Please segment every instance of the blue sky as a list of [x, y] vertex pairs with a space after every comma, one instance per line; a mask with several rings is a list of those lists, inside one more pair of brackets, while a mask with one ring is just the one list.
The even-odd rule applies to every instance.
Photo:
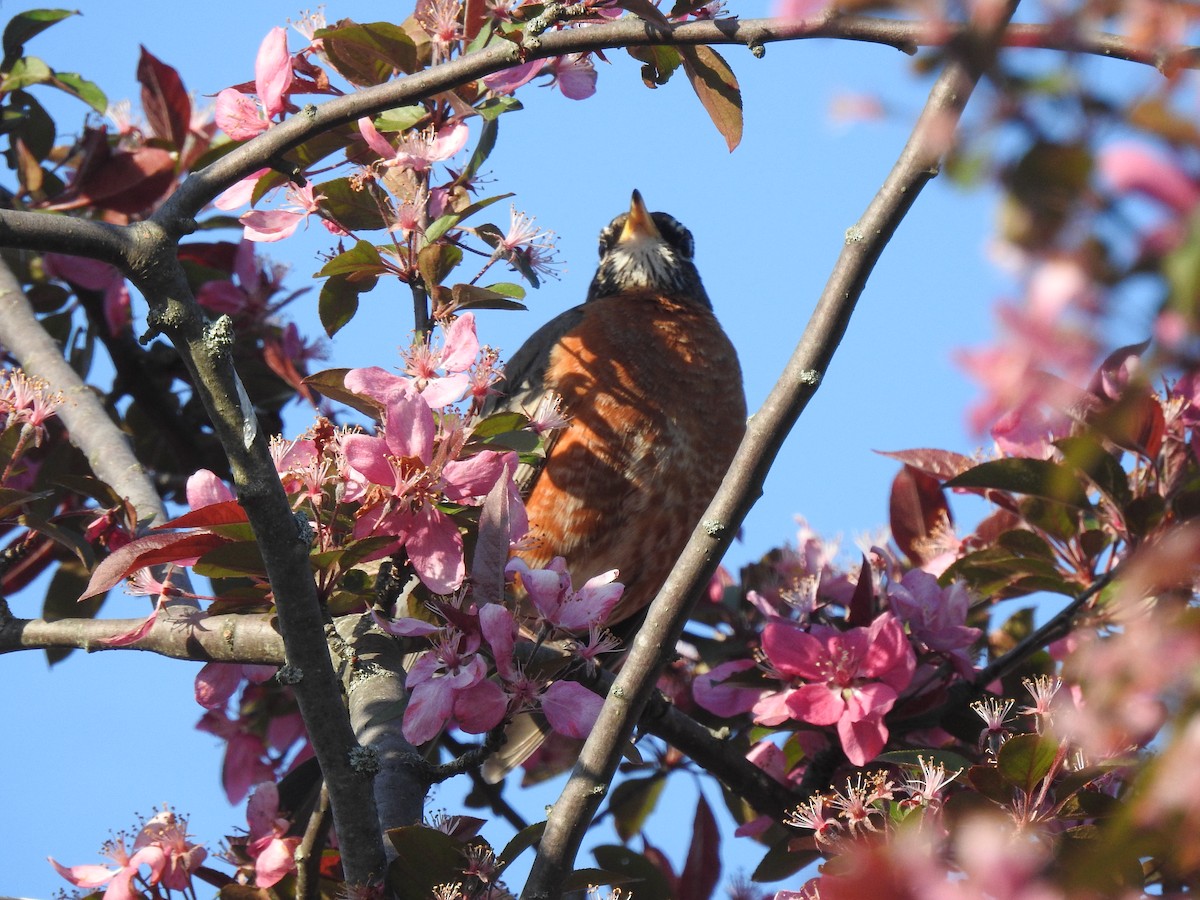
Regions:
[[[910, 75], [909, 58], [888, 47], [816, 41], [770, 46], [760, 61], [741, 48], [722, 49], [741, 81], [745, 99], [745, 138], [731, 155], [681, 77], [655, 92], [641, 86], [637, 66], [620, 50], [599, 65], [599, 93], [578, 103], [547, 90], [524, 89], [525, 111], [503, 117], [499, 146], [488, 162], [495, 192], [514, 191], [517, 206], [557, 233], [566, 274], [529, 296], [529, 313], [481, 313], [480, 336], [509, 355], [540, 323], [583, 299], [594, 267], [597, 233], [639, 188], [652, 209], [667, 210], [695, 232], [698, 265], [716, 310], [740, 353], [750, 410], [760, 405], [794, 346], [844, 239], [898, 155], [928, 83]], [[897, 466], [871, 450], [939, 445], [970, 453], [982, 442], [963, 431], [963, 409], [976, 392], [950, 361], [952, 349], [989, 340], [992, 301], [1011, 289], [985, 260], [996, 197], [986, 192], [963, 193], [942, 178], [928, 188], [882, 258], [823, 386], [789, 439], [729, 561], [735, 567], [792, 538], [798, 513], [824, 535], [841, 535], [852, 556], [854, 538], [886, 524], [888, 486]], [[243, 811], [229, 808], [219, 790], [219, 746], [193, 727], [200, 714], [190, 684], [198, 667], [133, 653], [75, 654], [51, 673], [39, 653], [0, 657], [0, 721], [6, 723], [0, 765], [6, 773], [6, 824], [0, 832], [0, 894], [45, 897], [65, 885], [43, 861], [48, 853], [68, 864], [93, 862], [106, 835], [166, 801], [192, 817], [192, 830], [210, 843], [243, 821]], [[98, 82], [113, 100], [139, 96], [134, 76], [139, 43], [179, 70], [189, 90], [204, 96], [253, 77], [254, 54], [263, 34], [303, 11], [284, 2], [244, 2], [235, 14], [149, 5], [131, 0], [77, 0], [82, 13], [33, 40], [27, 51]], [[331, 365], [393, 365], [411, 327], [410, 306], [401, 285], [381, 285], [332, 347]], [[840, 91], [878, 91], [893, 114], [886, 121], [845, 128], [830, 123], [829, 99]], [[292, 284], [299, 287], [319, 266], [316, 254], [330, 243], [322, 228], [268, 250], [293, 266]], [[348, 2], [326, 9], [330, 19], [378, 20], [396, 15], [396, 3]], [[84, 114], [82, 104], [55, 104], [60, 133], [73, 132]], [[145, 605], [118, 593], [108, 601], [107, 615], [139, 615]], [[659, 840], [678, 862], [686, 835], [660, 825]], [[301, 300], [292, 312], [312, 333], [317, 330], [311, 304]], [[16, 597], [12, 605], [17, 615], [36, 615], [38, 597]], [[747, 844], [736, 856], [741, 869], [749, 869], [761, 853]], [[765, 14], [766, 4], [748, 1], [732, 10], [746, 17]], [[447, 786], [430, 805], [454, 808], [457, 791]], [[694, 801], [682, 797], [673, 818], [692, 815]], [[296, 413], [294, 431], [306, 427], [308, 413]], [[5, 19], [21, 7], [4, 4]]]

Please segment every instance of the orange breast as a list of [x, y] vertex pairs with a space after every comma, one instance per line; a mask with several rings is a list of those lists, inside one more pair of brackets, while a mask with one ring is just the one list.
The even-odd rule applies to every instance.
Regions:
[[720, 482], [744, 432], [746, 413], [740, 370], [735, 351], [710, 311], [648, 293], [600, 299], [585, 305], [583, 320], [552, 349], [544, 381], [546, 389], [560, 392], [572, 420], [554, 446], [527, 502], [531, 523], [530, 547], [519, 554], [532, 566], [546, 565], [554, 556], [566, 557], [576, 587], [598, 573], [617, 567], [627, 590], [610, 623], [634, 614], [654, 598]]

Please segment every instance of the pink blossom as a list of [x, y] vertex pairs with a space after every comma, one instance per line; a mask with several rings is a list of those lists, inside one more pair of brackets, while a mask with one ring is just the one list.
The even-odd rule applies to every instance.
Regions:
[[1152, 152], [1144, 145], [1125, 142], [1107, 146], [1100, 154], [1098, 161], [1099, 170], [1116, 191], [1123, 194], [1138, 193], [1156, 200], [1177, 213], [1188, 213], [1200, 200], [1200, 186], [1177, 165]]
[[249, 140], [270, 128], [270, 122], [265, 118], [262, 106], [250, 97], [232, 88], [226, 88], [217, 95], [214, 113], [217, 126], [234, 141]]
[[981, 629], [965, 626], [970, 601], [964, 584], [958, 580], [944, 590], [932, 574], [919, 570], [912, 570], [904, 575], [900, 582], [888, 584], [887, 595], [891, 608], [896, 614], [924, 644], [932, 650], [945, 652], [962, 651], [976, 642], [982, 635]]
[[540, 75], [547, 74], [552, 78], [549, 86], [556, 87], [568, 98], [578, 100], [586, 99], [595, 93], [597, 73], [588, 53], [573, 53], [550, 60], [533, 60], [485, 77], [484, 82], [489, 89], [502, 93], [511, 94]]
[[[342, 443], [348, 465], [362, 475], [361, 482], [383, 488], [360, 514], [355, 526], [355, 538], [378, 534], [392, 535], [405, 547], [416, 572], [431, 590], [445, 595], [459, 587], [465, 574], [462, 539], [455, 521], [435, 506], [443, 500], [478, 506], [498, 479], [515, 470], [515, 454], [484, 450], [466, 459], [448, 458], [452, 450], [461, 445], [461, 435], [445, 435], [435, 448], [436, 425], [430, 408], [411, 382], [376, 368], [351, 370], [344, 379], [347, 388], [375, 400], [386, 408], [379, 436], [348, 435]], [[520, 502], [514, 485], [510, 487], [516, 502]], [[351, 493], [346, 499], [358, 499]]]
[[614, 569], [589, 579], [579, 591], [575, 591], [564, 558], [556, 557], [545, 569], [531, 570], [523, 560], [514, 557], [507, 565], [506, 572], [510, 577], [517, 576], [530, 601], [543, 619], [556, 627], [573, 632], [584, 631], [593, 625], [603, 623], [616, 605], [624, 591], [624, 586], [616, 581], [619, 572]]
[[[476, 332], [474, 313], [464, 313], [445, 329], [445, 343], [440, 347], [429, 341], [417, 339], [404, 353], [406, 371], [415, 381], [415, 386], [432, 409], [438, 409], [462, 399], [470, 385], [470, 377], [467, 373], [475, 361], [480, 347]], [[439, 370], [444, 370], [445, 374], [439, 375]]]
[[450, 629], [439, 638], [432, 649], [420, 657], [410, 669], [406, 683], [410, 691], [409, 702], [404, 714], [402, 727], [405, 738], [414, 744], [422, 744], [434, 738], [451, 720], [462, 716], [470, 720], [476, 734], [487, 731], [503, 719], [507, 704], [498, 686], [492, 685], [500, 693], [499, 704], [494, 693], [484, 688], [484, 693], [473, 690], [482, 684], [493, 684], [485, 681], [488, 669], [486, 660], [477, 654], [479, 638]]
[[278, 667], [273, 666], [234, 664], [230, 663], [210, 662], [204, 665], [196, 677], [194, 688], [195, 698], [198, 704], [206, 709], [223, 708], [244, 681], [261, 683], [273, 677]]
[[696, 701], [701, 707], [716, 715], [726, 718], [742, 714], [751, 710], [767, 691], [763, 689], [736, 683], [727, 683], [731, 677], [756, 668], [755, 661], [747, 659], [727, 661], [696, 677], [693, 683], [693, 694]]
[[255, 863], [255, 885], [259, 888], [271, 888], [296, 868], [294, 854], [301, 838], [286, 836], [290, 823], [279, 815], [279, 797], [277, 785], [272, 781], [266, 781], [255, 786], [247, 806], [247, 820], [249, 827], [248, 842], [245, 850]]
[[216, 208], [225, 211], [230, 211], [249, 204], [253, 197], [254, 190], [259, 179], [271, 170], [264, 168], [256, 171], [235, 183], [220, 194], [214, 199], [213, 204]]
[[110, 334], [117, 335], [128, 329], [131, 322], [131, 302], [125, 275], [113, 266], [96, 260], [48, 252], [42, 257], [47, 277], [68, 282], [91, 291], [101, 292], [104, 296], [103, 307], [105, 318]]
[[570, 681], [556, 681], [548, 687], [541, 697], [541, 708], [554, 731], [567, 737], [578, 739], [586, 738], [594, 726], [603, 705], [603, 699], [578, 683]]
[[791, 718], [817, 725], [836, 725], [842, 746], [852, 764], [860, 766], [876, 756], [887, 741], [888, 730], [882, 719], [912, 678], [917, 660], [899, 622], [891, 613], [883, 613], [868, 628], [858, 627], [843, 631], [825, 626], [812, 626], [812, 634], [787, 621], [772, 621], [763, 629], [762, 648], [774, 668], [791, 683], [785, 690], [762, 698], [754, 707], [756, 723], [776, 726]]
[[401, 139], [398, 147], [394, 148], [377, 130], [369, 118], [358, 119], [359, 131], [370, 148], [380, 156], [383, 164], [388, 167], [398, 166], [416, 172], [428, 172], [434, 163], [444, 161], [454, 156], [464, 148], [469, 136], [469, 129], [466, 123], [460, 120], [448, 122], [435, 132], [432, 128], [407, 133]]
[[252, 210], [245, 213], [238, 219], [244, 226], [243, 236], [245, 240], [257, 242], [276, 242], [290, 237], [297, 229], [312, 214], [320, 212], [318, 200], [323, 198], [314, 196], [314, 189], [311, 182], [307, 182], [303, 187], [289, 185], [285, 196], [288, 204], [281, 208], [269, 210]]
[[206, 469], [201, 469], [189, 477], [186, 486], [186, 497], [189, 507], [193, 511], [210, 505], [235, 499], [234, 493], [215, 473]]
[[280, 26], [271, 30], [260, 45], [255, 64], [255, 85], [258, 102], [232, 88], [227, 88], [218, 94], [215, 107], [215, 117], [218, 127], [234, 140], [247, 140], [271, 128], [271, 119], [285, 110], [287, 92], [294, 80], [291, 57], [287, 50], [287, 32]]
[[253, 785], [266, 781], [274, 781], [275, 768], [267, 757], [267, 747], [262, 737], [252, 730], [252, 723], [242, 719], [233, 720], [221, 709], [210, 709], [202, 717], [196, 726], [198, 730], [216, 735], [227, 742], [222, 767], [222, 782], [228, 801], [232, 804], [237, 804], [244, 798]]
[[275, 27], [270, 31], [261, 44], [255, 61], [255, 77], [256, 91], [269, 119], [284, 111], [286, 94], [293, 81], [293, 73], [291, 57], [287, 48], [287, 31], [281, 27]]
[[[116, 863], [116, 869], [101, 865], [63, 866], [50, 857], [50, 863], [60, 875], [77, 887], [92, 889], [107, 885], [104, 895], [105, 900], [135, 900], [143, 895], [130, 884], [134, 878], [142, 878], [151, 886], [161, 884], [169, 890], [191, 891], [191, 874], [206, 859], [207, 853], [203, 847], [188, 840], [185, 822], [168, 809], [164, 809], [146, 822], [137, 835], [131, 848], [126, 847], [126, 833], [120, 833], [103, 847], [103, 853]], [[143, 867], [149, 867], [149, 873], [142, 872]]]

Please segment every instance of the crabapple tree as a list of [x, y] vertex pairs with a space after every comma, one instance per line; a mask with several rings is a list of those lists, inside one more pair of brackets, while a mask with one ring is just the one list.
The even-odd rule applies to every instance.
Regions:
[[[1, 651], [139, 650], [204, 663], [194, 686], [201, 728], [224, 742], [223, 791], [247, 810], [227, 835], [189, 835], [183, 816], [166, 807], [107, 843], [105, 864], [51, 862], [81, 894], [121, 899], [214, 892], [223, 897], [550, 897], [600, 884], [614, 896], [706, 898], [722, 891], [721, 846], [733, 840], [762, 846], [754, 881], [729, 887], [735, 897], [1033, 898], [1186, 894], [1200, 886], [1200, 619], [1194, 603], [1200, 543], [1200, 132], [1194, 122], [1200, 12], [1170, 0], [885, 0], [870, 4], [789, 0], [769, 19], [741, 19], [721, 2], [421, 0], [406, 18], [368, 24], [318, 13], [268, 31], [238, 85], [196, 84], [144, 48], [137, 67], [142, 113], [108, 101], [100, 86], [38, 57], [38, 36], [72, 14], [43, 8], [16, 14], [3, 30], [0, 97], [8, 174], [0, 216], [0, 409]], [[915, 54], [929, 93], [902, 153], [853, 228], [778, 384], [755, 415], [725, 480], [635, 637], [620, 642], [604, 625], [623, 591], [619, 569], [575, 585], [561, 559], [537, 570], [509, 555], [529, 527], [517, 479], [572, 422], [555, 396], [524, 412], [490, 412], [504, 362], [478, 335], [475, 310], [516, 310], [557, 264], [552, 235], [506, 200], [521, 190], [517, 175], [484, 168], [521, 97], [546, 86], [579, 103], [598, 90], [597, 62], [618, 51], [636, 58], [648, 88], [684, 78], [730, 151], [742, 139], [742, 90], [720, 47], [818, 39], [882, 43]], [[851, 559], [809, 528], [734, 575], [719, 565], [788, 432], [820, 384], [874, 266], [927, 182], [938, 173], [1003, 189], [996, 253], [1024, 290], [997, 306], [997, 342], [959, 355], [983, 395], [967, 416], [990, 449], [974, 454], [928, 448], [894, 450], [889, 532]], [[287, 307], [314, 302], [326, 337], [334, 341], [377, 285], [404, 285], [413, 333], [400, 358], [320, 371], [317, 339], [286, 318]], [[480, 772], [516, 714], [542, 717], [550, 738], [525, 764], [527, 781], [572, 770], [546, 821], [524, 818]], [[650, 840], [664, 784], [690, 775], [700, 783], [690, 852], [678, 872]], [[269, 260], [271, 248], [307, 228], [328, 236], [312, 295]], [[1096, 77], [1089, 61], [1100, 56], [1159, 73], [1151, 91], [1134, 96]], [[429, 788], [451, 778], [471, 783], [470, 808], [434, 816], [424, 806]], [[96, 113], [65, 143], [43, 99], [63, 93]], [[575, 859], [596, 816], [610, 816], [621, 843], [592, 848], [595, 867]], [[490, 816], [515, 822], [518, 836], [501, 848], [479, 836]], [[976, 495], [987, 510], [969, 527], [956, 523], [953, 497]], [[740, 827], [722, 836], [707, 797], [716, 789]], [[106, 596], [109, 609], [132, 609], [127, 594], [150, 598], [145, 617], [98, 617]], [[847, 115], [893, 116], [871, 97], [854, 97]], [[284, 433], [287, 406], [312, 412], [301, 433]], [[505, 870], [525, 852], [534, 860], [523, 886]], [[216, 95], [210, 114], [187, 89]]]

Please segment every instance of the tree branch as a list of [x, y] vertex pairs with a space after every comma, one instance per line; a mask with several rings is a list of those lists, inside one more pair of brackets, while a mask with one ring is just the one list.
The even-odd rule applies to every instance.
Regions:
[[618, 766], [622, 749], [653, 690], [661, 666], [676, 644], [690, 611], [690, 599], [698, 596], [761, 490], [765, 477], [785, 438], [819, 384], [877, 259], [925, 184], [936, 174], [953, 130], [1019, 0], [1008, 0], [1003, 18], [978, 39], [968, 39], [939, 76], [901, 155], [859, 222], [847, 231], [846, 242], [801, 340], [780, 379], [759, 412], [751, 418], [745, 437], [721, 486], [668, 579], [654, 601], [559, 800], [553, 807], [522, 898], [529, 900], [559, 897], [585, 833]]
[[[134, 506], [139, 523], [166, 519], [160, 497], [129, 445], [127, 438], [113, 422], [93, 389], [85, 383], [63, 357], [62, 350], [41, 325], [29, 304], [19, 283], [7, 265], [0, 259], [0, 343], [18, 360], [26, 374], [43, 379], [55, 390], [62, 393], [66, 401], [57, 413], [67, 430], [71, 442], [82, 451], [94, 473]], [[73, 220], [30, 214], [40, 220], [60, 223]]]
[[283, 641], [267, 615], [230, 614], [213, 616], [194, 614], [174, 616], [160, 614], [150, 632], [136, 642], [115, 647], [110, 644], [113, 639], [136, 628], [143, 619], [91, 619], [75, 618], [50, 621], [39, 619], [18, 619], [0, 615], [0, 654], [24, 650], [58, 648], [82, 649], [90, 652], [108, 650], [141, 650], [177, 659], [212, 662], [251, 663], [280, 666], [285, 662]]
[[[619, 47], [651, 46], [744, 45], [758, 54], [767, 43], [820, 38], [878, 43], [913, 54], [919, 46], [943, 46], [963, 39], [963, 28], [934, 23], [828, 13], [800, 20], [760, 19], [715, 19], [661, 27], [630, 16], [614, 22], [527, 37], [522, 46], [497, 40], [489, 46], [433, 68], [309, 107], [189, 177], [153, 217], [170, 233], [178, 237], [195, 229], [194, 216], [226, 188], [318, 134], [399, 105], [409, 104], [524, 61]], [[1161, 68], [1200, 66], [1200, 48], [1182, 48], [1168, 52], [1141, 50], [1119, 36], [1101, 32], [1075, 33], [1054, 25], [1024, 25], [1016, 29], [1013, 46], [1058, 49], [1137, 62]], [[7, 213], [0, 213], [1, 226]]]
[[293, 515], [263, 434], [231, 359], [232, 327], [226, 316], [210, 324], [193, 296], [177, 254], [177, 239], [152, 220], [130, 226], [129, 276], [150, 304], [149, 326], [166, 334], [184, 363], [230, 463], [238, 498], [246, 513], [266, 567], [285, 645], [289, 678], [328, 788], [348, 886], [364, 889], [381, 881], [386, 863], [368, 767], [364, 766], [330, 657], [324, 629], [326, 616], [318, 598], [309, 559], [310, 545], [307, 522], [298, 522]]
[[97, 259], [125, 269], [125, 262], [129, 247], [128, 228], [92, 220], [57, 214], [6, 209], [0, 211], [0, 246], [46, 252], [54, 252]]

